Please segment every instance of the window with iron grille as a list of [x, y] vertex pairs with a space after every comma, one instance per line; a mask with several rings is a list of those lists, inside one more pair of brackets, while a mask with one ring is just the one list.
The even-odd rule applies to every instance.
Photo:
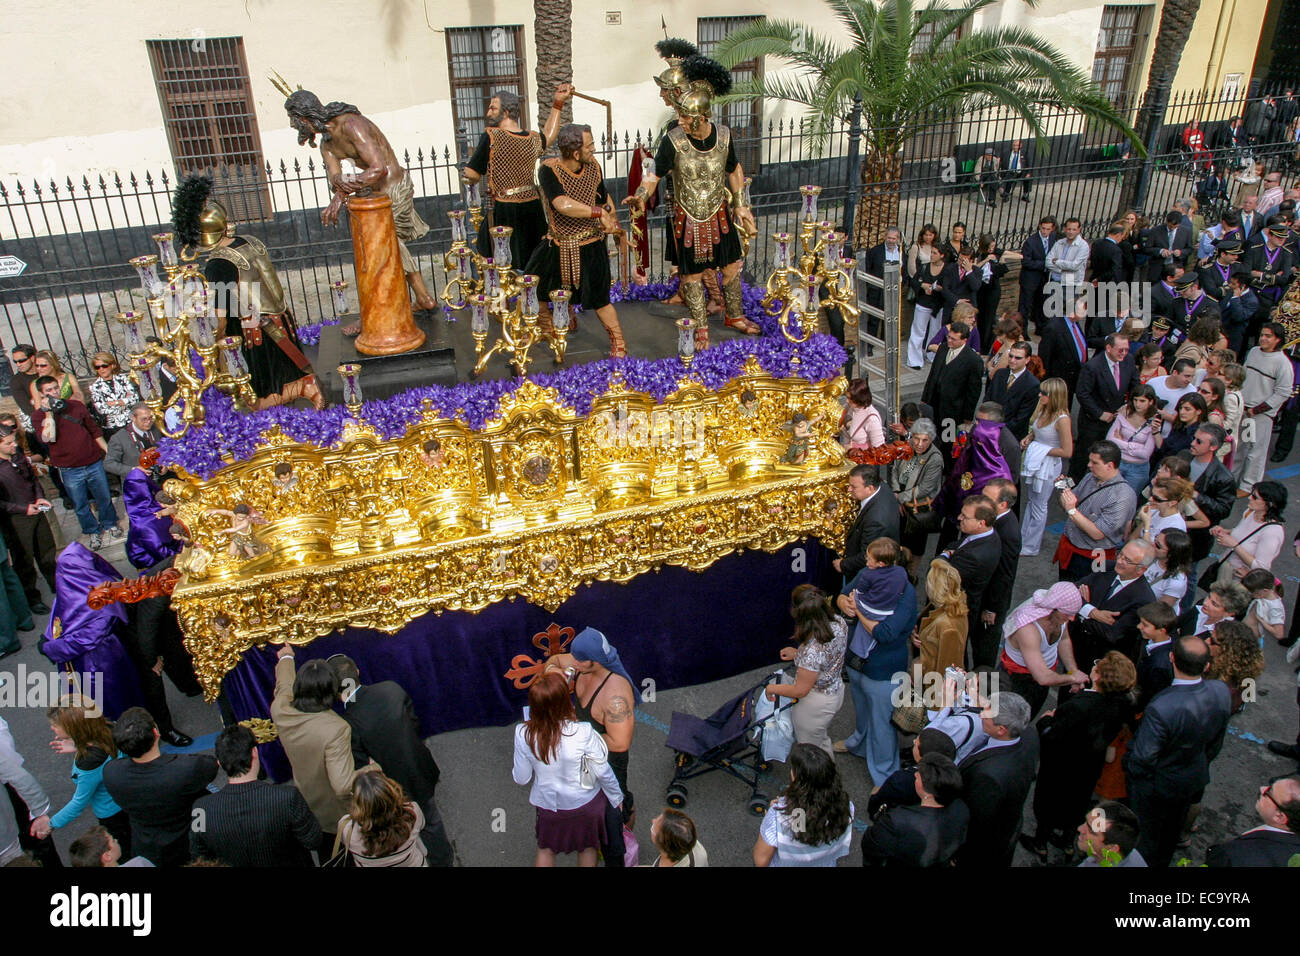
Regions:
[[453, 121], [458, 132], [464, 127], [467, 146], [471, 150], [486, 127], [486, 107], [496, 91], [506, 91], [518, 94], [521, 101], [520, 126], [528, 128], [528, 97], [525, 83], [524, 38], [522, 25], [446, 29]]
[[171, 152], [179, 176], [205, 172], [215, 177], [215, 195], [223, 201], [234, 221], [267, 219], [272, 216], [270, 199], [265, 180], [264, 163], [242, 37], [146, 41]]
[[[756, 99], [748, 102], [736, 102], [728, 105], [718, 121], [730, 128], [739, 160], [748, 176], [756, 175], [759, 169], [762, 113], [760, 101]], [[760, 19], [757, 15], [697, 18], [697, 44], [702, 55], [713, 56], [720, 42], [737, 29]], [[759, 79], [763, 76], [763, 58], [759, 57], [734, 65], [731, 69], [734, 85]]]
[[1112, 102], [1118, 103], [1136, 90], [1139, 72], [1145, 51], [1154, 5], [1136, 6], [1104, 6], [1092, 71], [1092, 79]]
[[[911, 57], [913, 61], [923, 58], [931, 53], [935, 45], [935, 39], [938, 29], [938, 24], [932, 21], [920, 27], [913, 41], [913, 49]], [[969, 31], [969, 20], [960, 25], [956, 30], [948, 34], [939, 45], [939, 51], [945, 51], [952, 48], [958, 40], [966, 36]], [[920, 13], [915, 15], [919, 19]]]

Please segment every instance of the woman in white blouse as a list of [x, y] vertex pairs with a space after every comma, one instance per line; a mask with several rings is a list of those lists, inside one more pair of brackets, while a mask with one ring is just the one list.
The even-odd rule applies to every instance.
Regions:
[[569, 686], [562, 673], [552, 672], [539, 676], [529, 691], [529, 718], [516, 726], [512, 779], [521, 785], [532, 781], [529, 800], [537, 809], [536, 833], [538, 844], [535, 866], [554, 866], [556, 853], [578, 852], [579, 866], [596, 867], [598, 848], [605, 841], [606, 806], [620, 807], [624, 797], [608, 761], [608, 749], [601, 735], [587, 722], [576, 722]]
[[832, 757], [819, 747], [804, 743], [796, 743], [789, 752], [790, 783], [783, 795], [774, 800], [764, 816], [753, 852], [754, 864], [760, 867], [779, 866], [831, 867], [850, 852], [854, 807], [845, 790]]
[[1145, 577], [1158, 601], [1167, 604], [1180, 614], [1188, 588], [1188, 580], [1193, 564], [1190, 536], [1185, 532], [1170, 529], [1157, 535], [1154, 541], [1156, 559], [1146, 570]]
[[1277, 481], [1267, 480], [1256, 483], [1247, 500], [1247, 509], [1240, 522], [1230, 531], [1219, 525], [1210, 529], [1210, 533], [1221, 547], [1228, 549], [1228, 555], [1219, 567], [1218, 583], [1238, 581], [1252, 568], [1271, 570], [1273, 561], [1278, 557], [1285, 542], [1283, 515], [1288, 497], [1286, 488]]

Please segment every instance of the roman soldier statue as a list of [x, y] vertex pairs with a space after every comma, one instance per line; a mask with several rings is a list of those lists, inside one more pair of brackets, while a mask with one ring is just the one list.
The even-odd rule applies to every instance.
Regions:
[[224, 204], [211, 196], [213, 184], [209, 177], [189, 176], [178, 186], [174, 198], [174, 230], [183, 247], [208, 253], [203, 271], [214, 297], [217, 317], [224, 320], [237, 316], [240, 328], [228, 322], [225, 334], [242, 334], [242, 350], [249, 368], [252, 388], [259, 397], [258, 408], [266, 408], [307, 397], [317, 409], [326, 404], [311, 365], [301, 350], [296, 325], [279, 278], [264, 244], [254, 237], [237, 235]]

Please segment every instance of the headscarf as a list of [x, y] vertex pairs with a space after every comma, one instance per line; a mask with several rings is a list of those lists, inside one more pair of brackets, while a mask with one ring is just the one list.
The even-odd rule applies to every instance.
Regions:
[[1009, 636], [1023, 626], [1046, 617], [1058, 610], [1072, 617], [1078, 613], [1083, 603], [1081, 594], [1077, 586], [1068, 582], [1059, 582], [1049, 588], [1035, 591], [1030, 598], [1012, 611], [1004, 627], [1004, 635]]
[[637, 686], [624, 666], [616, 649], [612, 647], [602, 633], [588, 626], [572, 642], [570, 650], [576, 660], [584, 662], [594, 662], [625, 678], [635, 691]]

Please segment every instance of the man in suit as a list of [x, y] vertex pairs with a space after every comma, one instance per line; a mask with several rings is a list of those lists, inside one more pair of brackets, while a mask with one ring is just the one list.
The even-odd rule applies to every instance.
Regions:
[[1153, 322], [1159, 319], [1171, 322], [1175, 302], [1178, 297], [1177, 291], [1174, 285], [1177, 276], [1181, 274], [1181, 268], [1167, 262], [1160, 267], [1159, 281], [1151, 282], [1151, 315], [1147, 317]]
[[959, 531], [963, 536], [954, 547], [939, 553], [958, 571], [968, 602], [968, 635], [980, 634], [980, 618], [989, 583], [998, 568], [1002, 552], [1001, 540], [994, 529], [997, 513], [994, 503], [982, 493], [967, 497], [963, 502], [957, 521]]
[[1074, 300], [1071, 312], [1068, 316], [1051, 318], [1039, 346], [1039, 353], [1047, 378], [1060, 378], [1066, 383], [1069, 399], [1073, 401], [1080, 372], [1088, 357], [1084, 325], [1087, 318], [1089, 296], [1081, 295]]
[[1149, 257], [1148, 280], [1153, 283], [1159, 280], [1163, 264], [1171, 264], [1186, 269], [1194, 266], [1195, 245], [1192, 226], [1184, 223], [1182, 214], [1172, 209], [1166, 216], [1163, 225], [1153, 225], [1148, 232], [1146, 251]]
[[962, 799], [962, 774], [950, 758], [939, 754], [929, 754], [922, 757], [914, 772], [914, 789], [920, 799], [918, 804], [909, 806], [892, 806], [872, 824], [862, 841], [863, 865], [897, 865], [916, 868], [947, 866], [965, 841], [971, 813]]
[[276, 682], [269, 713], [279, 732], [279, 739], [292, 766], [294, 783], [311, 808], [322, 831], [321, 843], [318, 849], [322, 864], [332, 855], [338, 823], [350, 810], [354, 769], [350, 725], [332, 709], [339, 695], [338, 681], [331, 667], [323, 660], [309, 660], [300, 671], [296, 671], [293, 645], [285, 644], [278, 650], [275, 670]]
[[154, 413], [147, 405], [140, 403], [132, 408], [130, 420], [126, 427], [120, 429], [109, 439], [104, 465], [106, 471], [123, 479], [137, 466], [142, 452], [157, 445], [163, 436], [156, 426]]
[[1220, 319], [1218, 304], [1201, 288], [1199, 272], [1189, 269], [1176, 279], [1174, 285], [1181, 299], [1175, 302], [1173, 310], [1173, 323], [1175, 331], [1171, 333], [1165, 344], [1167, 352], [1176, 351], [1176, 347], [1184, 341], [1188, 330], [1198, 321], [1208, 318]]
[[1255, 245], [1257, 239], [1264, 229], [1266, 221], [1258, 209], [1258, 194], [1253, 193], [1243, 196], [1238, 214], [1241, 221], [1241, 237], [1244, 244], [1248, 247]]
[[1115, 222], [1108, 227], [1106, 236], [1093, 242], [1090, 251], [1089, 263], [1094, 284], [1128, 282], [1128, 277], [1125, 273], [1122, 253], [1119, 244], [1124, 238], [1128, 229], [1123, 222]]
[[1030, 202], [1031, 178], [1030, 170], [1031, 162], [1029, 151], [1025, 150], [1021, 139], [1017, 139], [1012, 142], [1010, 149], [1003, 159], [1002, 166], [1003, 171], [1001, 195], [1004, 201], [1008, 198], [1017, 180], [1021, 183], [1021, 202]]
[[859, 464], [851, 470], [848, 481], [850, 495], [858, 504], [858, 512], [847, 536], [844, 557], [834, 560], [833, 565], [850, 583], [865, 566], [866, 547], [880, 536], [899, 540], [900, 515], [897, 499], [891, 489], [882, 479], [878, 466]]
[[[1091, 868], [1106, 865], [1128, 868], [1148, 866], [1137, 848], [1140, 832], [1138, 819], [1135, 813], [1125, 805], [1116, 801], [1103, 801], [1087, 813], [1084, 823], [1078, 826], [1076, 848], [1087, 856], [1078, 866], [1082, 868]], [[1102, 864], [1107, 853], [1119, 857], [1119, 863]]]
[[940, 275], [940, 284], [944, 301], [942, 320], [944, 324], [952, 323], [954, 309], [960, 301], [975, 305], [977, 294], [983, 282], [983, 271], [974, 268], [972, 258], [967, 252], [963, 251], [954, 262], [947, 264]]
[[980, 356], [967, 346], [971, 328], [963, 322], [955, 321], [949, 327], [945, 343], [940, 347], [935, 360], [931, 365], [922, 394], [922, 401], [933, 408], [939, 433], [937, 442], [947, 462], [958, 428], [972, 424], [981, 393], [984, 366]]
[[1140, 610], [1157, 599], [1143, 574], [1155, 559], [1154, 547], [1145, 540], [1135, 538], [1118, 551], [1113, 570], [1094, 572], [1077, 582], [1085, 601], [1076, 620], [1069, 623], [1069, 632], [1077, 660], [1084, 662], [1100, 659], [1110, 650], [1119, 650], [1135, 662], [1138, 658], [1140, 631]]
[[1037, 770], [1039, 743], [1037, 732], [1032, 726], [1029, 704], [1019, 694], [1000, 692], [982, 711], [982, 726], [989, 739], [982, 748], [963, 759], [959, 765], [971, 817], [967, 840], [957, 858], [958, 866], [983, 869], [1010, 866], [1023, 818], [1024, 804]]
[[1221, 749], [1231, 711], [1231, 694], [1221, 680], [1204, 680], [1202, 676], [1212, 657], [1207, 643], [1196, 636], [1182, 636], [1174, 644], [1172, 655], [1175, 681], [1148, 703], [1135, 737], [1124, 759], [1130, 805], [1139, 817], [1141, 832], [1139, 850], [1152, 868], [1169, 866], [1189, 808], [1200, 796], [1210, 779], [1208, 766]]
[[1251, 287], [1251, 273], [1248, 266], [1238, 263], [1231, 268], [1224, 298], [1220, 301], [1222, 329], [1229, 342], [1229, 347], [1238, 356], [1242, 356], [1248, 327], [1260, 309], [1258, 296]]
[[1039, 396], [1039, 381], [1027, 368], [1027, 363], [1033, 352], [1033, 345], [1027, 341], [1021, 341], [1009, 347], [1007, 365], [997, 371], [991, 379], [986, 396], [987, 400], [999, 404], [1002, 408], [1004, 422], [1009, 433], [1018, 441], [1026, 438]]
[[[1198, 426], [1190, 447], [1192, 470], [1194, 476], [1195, 502], [1209, 520], [1211, 528], [1226, 519], [1236, 501], [1236, 479], [1218, 458], [1217, 452], [1227, 437], [1222, 426], [1209, 422]], [[1188, 532], [1191, 541], [1194, 563], [1203, 560], [1211, 551], [1215, 542], [1207, 529], [1193, 529]]]
[[1001, 162], [993, 147], [989, 146], [985, 148], [982, 156], [977, 162], [978, 177], [981, 201], [990, 206], [996, 206], [996, 198], [1000, 176]]
[[216, 793], [200, 796], [194, 803], [194, 823], [189, 834], [193, 858], [218, 862], [231, 867], [310, 867], [314, 865], [311, 854], [320, 844], [322, 831], [302, 795], [291, 785], [277, 785], [259, 778], [260, 762], [254, 735], [247, 727], [236, 724], [224, 728], [213, 745], [217, 761], [228, 777], [227, 785]]
[[1138, 609], [1138, 629], [1142, 639], [1143, 646], [1137, 662], [1137, 698], [1134, 708], [1134, 713], [1140, 713], [1154, 696], [1172, 684], [1173, 672], [1170, 656], [1173, 641], [1178, 635], [1178, 617], [1173, 608], [1161, 601], [1154, 601]]
[[1275, 779], [1268, 784], [1261, 786], [1255, 808], [1263, 824], [1228, 842], [1212, 847], [1207, 854], [1206, 862], [1209, 867], [1287, 867], [1290, 859], [1300, 853], [1300, 777], [1293, 775]]
[[1084, 366], [1079, 374], [1076, 394], [1079, 404], [1077, 435], [1070, 473], [1076, 482], [1082, 479], [1087, 467], [1088, 450], [1097, 442], [1105, 438], [1136, 377], [1135, 365], [1129, 356], [1130, 344], [1128, 337], [1113, 333], [1104, 338], [1104, 349], [1096, 353]]
[[1044, 288], [1047, 281], [1047, 257], [1055, 240], [1056, 222], [1050, 215], [1040, 219], [1038, 231], [1026, 239], [1021, 248], [1022, 261], [1019, 279], [1020, 292], [1018, 309], [1026, 324], [1026, 331], [1032, 323], [1035, 334], [1042, 335], [1044, 323], [1043, 309], [1045, 296]]
[[974, 666], [996, 666], [997, 650], [1004, 620], [1009, 609], [1017, 573], [1022, 543], [1019, 518], [1016, 513], [1017, 489], [1014, 483], [1006, 479], [998, 478], [987, 483], [980, 493], [992, 501], [996, 512], [993, 528], [1000, 545], [1000, 552], [997, 566], [987, 587], [980, 618], [980, 629], [971, 636]]
[[1217, 303], [1221, 315], [1226, 301], [1230, 276], [1243, 251], [1243, 247], [1239, 238], [1231, 236], [1216, 241], [1213, 247], [1215, 251], [1213, 260], [1203, 267], [1197, 270], [1201, 288], [1205, 291], [1206, 295]]
[[390, 680], [362, 686], [358, 666], [347, 655], [337, 654], [327, 660], [339, 681], [343, 715], [350, 727], [354, 762], [358, 769], [373, 761], [391, 778], [401, 785], [406, 794], [422, 809], [426, 823], [421, 833], [429, 866], [452, 866], [453, 855], [435, 799], [435, 789], [440, 777], [439, 768], [419, 732], [419, 722], [411, 698], [398, 683]]
[[217, 773], [218, 765], [212, 755], [163, 754], [160, 749], [160, 737], [154, 720], [144, 708], [134, 707], [125, 711], [112, 726], [113, 742], [127, 759], [110, 760], [103, 768], [103, 783], [109, 795], [130, 818], [132, 852], [158, 866], [182, 866], [190, 861], [190, 835], [193, 802], [205, 792]]
[[[868, 250], [865, 259], [865, 272], [883, 280], [885, 262], [902, 263], [902, 252], [901, 231], [897, 226], [891, 226], [886, 230], [884, 241]], [[868, 284], [866, 294], [868, 303], [878, 308], [883, 307], [883, 290]]]

